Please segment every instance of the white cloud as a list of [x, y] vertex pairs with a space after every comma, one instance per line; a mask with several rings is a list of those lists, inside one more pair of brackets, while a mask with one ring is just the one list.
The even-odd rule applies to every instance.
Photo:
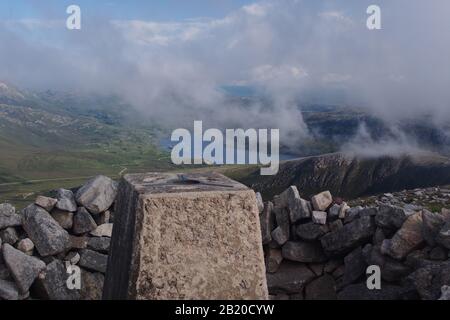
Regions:
[[250, 15], [255, 16], [262, 17], [266, 15], [268, 10], [270, 6], [266, 3], [252, 3], [254, 4], [247, 5], [242, 8], [244, 12], [245, 12]]
[[[387, 14], [383, 18], [384, 30], [372, 32], [365, 28], [365, 9], [343, 2], [273, 0], [250, 4], [220, 19], [198, 19], [174, 22], [134, 21], [84, 21], [81, 32], [67, 32], [64, 27], [36, 21], [20, 22], [24, 27], [20, 31], [10, 22], [9, 28], [0, 27], [0, 42], [5, 44], [0, 51], [0, 73], [3, 78], [17, 84], [44, 89], [53, 88], [77, 88], [119, 94], [161, 123], [170, 124], [206, 117], [222, 125], [263, 126], [279, 126], [282, 130], [300, 138], [307, 132], [301, 117], [296, 111], [296, 101], [311, 96], [317, 101], [326, 96], [328, 102], [333, 100], [333, 89], [339, 87], [345, 94], [345, 103], [362, 106], [385, 118], [398, 120], [427, 113], [436, 114], [437, 122], [450, 122], [450, 94], [449, 43], [443, 40], [449, 37], [450, 21], [444, 12], [450, 12], [450, 2], [437, 0], [440, 6], [405, 0], [391, 1], [380, 0], [380, 5]], [[218, 87], [234, 83], [260, 87], [273, 101], [272, 109], [256, 106], [252, 109], [228, 104]], [[39, 28], [48, 39], [50, 26], [58, 36], [49, 38], [59, 42], [41, 41], [35, 37]], [[408, 7], [408, 19], [400, 18]], [[415, 25], [408, 21], [421, 21]], [[25, 27], [32, 32], [23, 33]]]

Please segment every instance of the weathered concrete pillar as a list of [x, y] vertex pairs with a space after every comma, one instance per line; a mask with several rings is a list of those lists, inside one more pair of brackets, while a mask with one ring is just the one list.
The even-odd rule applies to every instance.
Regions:
[[257, 205], [255, 194], [251, 189], [219, 174], [212, 173], [191, 174], [187, 175], [167, 173], [148, 173], [142, 174], [125, 175], [120, 184], [110, 252], [103, 296], [106, 299], [266, 299], [268, 295]]

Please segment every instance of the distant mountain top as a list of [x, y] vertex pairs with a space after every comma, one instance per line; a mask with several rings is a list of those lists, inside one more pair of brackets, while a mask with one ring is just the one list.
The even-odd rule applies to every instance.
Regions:
[[329, 190], [335, 195], [347, 198], [355, 198], [364, 195], [441, 185], [450, 184], [450, 158], [432, 153], [422, 153], [405, 155], [397, 157], [386, 156], [375, 158], [366, 158], [339, 153], [310, 157], [287, 161], [280, 164], [280, 169], [277, 175], [271, 176], [260, 176], [257, 169], [249, 173], [244, 174], [239, 180], [265, 195], [270, 197], [283, 191], [291, 185], [296, 185], [302, 195], [308, 196], [324, 190]]

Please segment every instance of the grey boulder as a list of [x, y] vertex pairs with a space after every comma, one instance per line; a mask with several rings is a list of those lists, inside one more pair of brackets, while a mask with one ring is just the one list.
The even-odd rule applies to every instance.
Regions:
[[375, 218], [376, 225], [383, 228], [393, 229], [397, 229], [401, 227], [407, 217], [405, 213], [404, 209], [397, 207], [389, 205], [381, 205]]
[[307, 242], [287, 241], [282, 248], [282, 255], [286, 260], [308, 263], [317, 263], [326, 261], [326, 257], [319, 242]]
[[106, 210], [110, 207], [116, 198], [118, 186], [116, 182], [109, 178], [102, 175], [100, 175], [95, 177], [90, 180], [77, 191], [76, 195], [76, 199], [78, 203], [88, 209], [92, 214], [97, 214]]
[[75, 212], [77, 210], [77, 206], [73, 192], [71, 190], [63, 189], [58, 189], [57, 191], [56, 200], [57, 198], [56, 208], [57, 208], [63, 211]]
[[332, 232], [325, 234], [320, 240], [325, 253], [330, 256], [334, 256], [344, 254], [371, 239], [375, 232], [375, 224], [372, 217], [366, 216], [357, 219]]
[[420, 246], [424, 241], [422, 234], [422, 213], [418, 212], [408, 217], [402, 226], [395, 234], [391, 239], [385, 239], [382, 244], [381, 248], [381, 252], [390, 256], [395, 259], [400, 260], [404, 258], [411, 252]]
[[93, 237], [88, 240], [88, 248], [98, 252], [104, 253], [108, 253], [109, 251], [111, 239], [107, 237]]
[[60, 260], [55, 260], [47, 265], [43, 273], [36, 281], [36, 290], [38, 294], [41, 299], [56, 300], [79, 300], [79, 291], [75, 289], [69, 289], [67, 282], [69, 275], [65, 266]]
[[5, 204], [0, 204], [0, 230], [5, 228], [19, 226], [23, 223], [22, 222], [21, 216], [15, 213], [15, 208], [9, 204], [7, 203], [3, 203]]
[[81, 291], [80, 295], [82, 300], [101, 300], [102, 296], [104, 281], [104, 275], [100, 273], [96, 272], [95, 273], [89, 272], [83, 269], [82, 268], [81, 274], [82, 278], [81, 279]]
[[95, 221], [91, 215], [84, 207], [80, 207], [76, 213], [73, 220], [73, 233], [78, 234], [76, 235], [82, 234], [93, 231], [97, 228], [97, 223], [96, 225]]
[[104, 273], [106, 272], [107, 262], [108, 256], [89, 249], [85, 249], [80, 252], [80, 260], [78, 264], [82, 267], [93, 271], [96, 271]]
[[29, 256], [7, 244], [3, 244], [2, 248], [4, 261], [16, 283], [21, 293], [26, 293], [41, 271], [45, 269], [45, 263], [35, 257]]
[[23, 211], [23, 227], [34, 244], [40, 255], [44, 257], [60, 253], [66, 250], [69, 246], [69, 233], [61, 227], [51, 216], [47, 211], [34, 204], [27, 207]]
[[306, 284], [316, 277], [315, 275], [305, 264], [292, 262], [287, 261], [283, 261], [277, 271], [278, 272], [267, 274], [267, 283], [270, 294], [295, 293], [301, 293]]
[[7, 300], [18, 300], [19, 298], [19, 292], [17, 287], [15, 283], [13, 282], [4, 280], [0, 280], [0, 299]]
[[7, 243], [13, 245], [19, 240], [19, 238], [16, 229], [12, 227], [9, 227], [1, 231], [0, 232], [0, 239], [1, 239], [3, 243]]
[[58, 201], [58, 200], [53, 198], [42, 196], [38, 196], [35, 201], [35, 204], [41, 207], [47, 211], [50, 212], [55, 206]]

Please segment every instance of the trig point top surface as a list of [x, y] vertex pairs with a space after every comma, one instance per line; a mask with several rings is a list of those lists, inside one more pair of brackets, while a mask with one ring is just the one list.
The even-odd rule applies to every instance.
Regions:
[[172, 193], [195, 192], [228, 191], [232, 191], [249, 190], [246, 186], [217, 173], [212, 172], [198, 173], [191, 173], [187, 174], [183, 173], [169, 173], [151, 172], [153, 173], [131, 174], [124, 175], [125, 180], [134, 187], [137, 192], [141, 194], [157, 194]]

